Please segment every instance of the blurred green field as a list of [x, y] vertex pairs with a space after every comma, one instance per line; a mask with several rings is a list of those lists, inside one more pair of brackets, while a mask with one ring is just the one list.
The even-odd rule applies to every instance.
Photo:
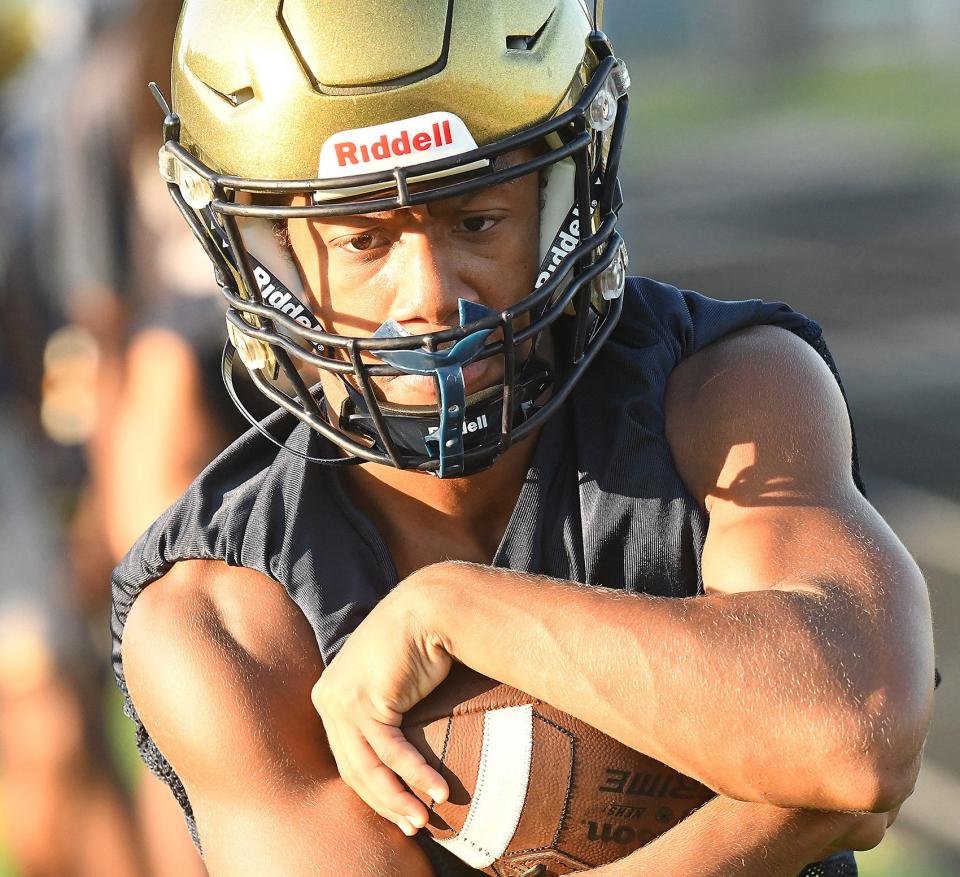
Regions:
[[956, 872], [950, 866], [931, 861], [929, 852], [925, 848], [922, 842], [912, 836], [899, 832], [895, 825], [882, 844], [874, 850], [857, 855], [860, 877], [955, 877]]
[[7, 856], [6, 851], [0, 843], [0, 877], [18, 877], [18, 876]]
[[878, 57], [869, 54], [858, 59], [830, 56], [789, 68], [773, 70], [765, 76], [697, 65], [641, 62], [633, 68], [631, 152], [640, 160], [671, 152], [681, 143], [759, 120], [782, 117], [843, 126], [859, 123], [880, 126], [916, 151], [919, 159], [937, 163], [955, 163], [960, 154], [960, 63], [954, 59], [935, 62], [892, 58], [885, 54]]

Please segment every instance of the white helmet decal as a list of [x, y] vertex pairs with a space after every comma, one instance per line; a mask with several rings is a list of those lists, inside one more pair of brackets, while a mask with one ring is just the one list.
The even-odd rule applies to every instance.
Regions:
[[332, 179], [382, 171], [424, 163], [469, 152], [477, 148], [477, 144], [464, 123], [458, 116], [448, 112], [434, 112], [415, 117], [365, 128], [343, 131], [329, 138], [321, 148], [319, 178]]

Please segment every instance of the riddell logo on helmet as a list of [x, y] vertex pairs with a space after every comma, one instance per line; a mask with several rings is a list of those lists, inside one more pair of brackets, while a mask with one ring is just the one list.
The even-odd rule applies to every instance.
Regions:
[[[541, 272], [535, 284], [535, 288], [539, 289], [553, 276], [565, 259], [580, 243], [580, 227], [579, 210], [575, 205], [568, 214], [564, 223], [554, 240], [550, 250], [546, 253], [541, 266]], [[591, 198], [591, 210], [595, 210], [598, 204], [597, 198]], [[600, 180], [595, 180], [592, 184], [595, 193], [599, 187]]]
[[574, 208], [568, 217], [570, 220], [566, 227], [561, 229], [553, 243], [544, 260], [544, 269], [538, 277], [534, 287], [538, 289], [546, 283], [556, 271], [563, 261], [580, 243], [580, 225], [578, 208]]
[[282, 291], [278, 290], [273, 279], [269, 273], [258, 265], [253, 269], [264, 303], [279, 310], [306, 328], [315, 328], [315, 322], [310, 319], [304, 306], [298, 302], [290, 292], [286, 290]]
[[335, 143], [334, 147], [338, 165], [342, 167], [407, 155], [414, 151], [422, 152], [452, 144], [452, 135], [449, 120], [445, 120], [441, 123], [433, 123], [430, 131], [420, 131], [413, 134], [404, 129], [398, 137], [391, 139], [385, 134], [369, 145], [362, 142], [347, 140]]
[[366, 128], [344, 131], [328, 139], [321, 149], [319, 174], [323, 178], [333, 178], [392, 169], [426, 162], [461, 154], [476, 149], [476, 144], [462, 120], [452, 113], [435, 112], [409, 119]]
[[[481, 414], [478, 418], [464, 423], [463, 432], [468, 433], [472, 433], [487, 429], [489, 425], [488, 419], [486, 414]], [[428, 435], [436, 435], [439, 431], [441, 427], [430, 427], [428, 430]]]

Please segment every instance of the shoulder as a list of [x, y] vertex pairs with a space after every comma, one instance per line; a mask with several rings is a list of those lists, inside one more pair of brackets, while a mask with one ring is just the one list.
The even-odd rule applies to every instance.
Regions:
[[[289, 464], [280, 451], [254, 430], [250, 430], [228, 446], [199, 473], [170, 507], [143, 532], [118, 565], [114, 573], [114, 595], [116, 601], [119, 590], [129, 594], [139, 594], [140, 590], [166, 573], [174, 563], [196, 558], [216, 559], [235, 567], [247, 567], [267, 574], [269, 557], [284, 537], [284, 528], [265, 526], [256, 509], [290, 493], [289, 482], [296, 477], [297, 466]], [[263, 422], [282, 440], [287, 437], [282, 431], [290, 425], [275, 416]]]
[[264, 663], [282, 662], [297, 651], [295, 645], [286, 641], [291, 630], [312, 641], [312, 630], [300, 611], [281, 585], [255, 570], [230, 566], [214, 560], [190, 560], [178, 563], [163, 577], [146, 588], [133, 605], [123, 639], [125, 653], [131, 639], [136, 639], [141, 630], [149, 635], [141, 638], [156, 646], [168, 639], [176, 643], [187, 637], [215, 633], [228, 638], [253, 658]]
[[782, 302], [757, 299], [731, 300], [716, 299], [649, 278], [631, 277], [626, 285], [622, 315], [613, 338], [637, 347], [658, 342], [673, 355], [674, 364], [732, 333], [754, 325], [772, 325], [796, 331], [819, 334], [819, 325]]
[[684, 360], [671, 374], [668, 392], [701, 395], [707, 382], [715, 380], [721, 372], [736, 372], [738, 379], [748, 373], [756, 383], [781, 382], [785, 371], [794, 372], [806, 381], [815, 379], [821, 390], [838, 385], [822, 357], [812, 345], [794, 333], [778, 326], [768, 325], [753, 325], [738, 330], [715, 341]]
[[678, 469], [690, 491], [702, 505], [719, 484], [734, 473], [750, 472], [755, 480], [769, 467], [771, 471], [802, 470], [804, 479], [851, 479], [852, 442], [849, 415], [841, 389], [825, 360], [810, 343], [778, 326], [760, 325], [739, 330], [709, 345], [681, 362], [668, 378], [665, 400], [666, 435]]
[[121, 647], [123, 674], [134, 706], [148, 732], [188, 786], [230, 783], [237, 759], [259, 761], [302, 741], [320, 721], [310, 706], [310, 691], [323, 669], [318, 647], [308, 622], [280, 585], [253, 570], [229, 567], [216, 561], [187, 561], [176, 564], [166, 575], [145, 589], [132, 606], [124, 631]]

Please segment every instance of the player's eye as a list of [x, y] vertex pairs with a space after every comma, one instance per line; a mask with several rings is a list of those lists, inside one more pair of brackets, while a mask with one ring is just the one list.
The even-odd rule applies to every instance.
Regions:
[[337, 247], [349, 253], [368, 253], [381, 247], [385, 246], [389, 243], [384, 235], [372, 230], [360, 234], [340, 239], [334, 242]]
[[480, 233], [489, 230], [498, 222], [496, 218], [488, 216], [471, 216], [459, 223], [458, 228], [470, 233]]

